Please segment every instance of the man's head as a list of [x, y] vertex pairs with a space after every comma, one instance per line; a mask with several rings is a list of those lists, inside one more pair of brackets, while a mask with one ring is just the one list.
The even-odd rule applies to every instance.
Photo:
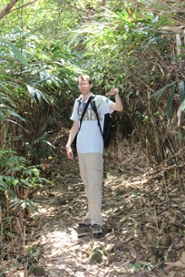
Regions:
[[78, 79], [78, 85], [80, 85], [82, 83], [87, 83], [88, 81], [88, 84], [92, 84], [92, 82], [91, 78], [87, 75], [81, 75], [83, 76], [79, 76]]
[[78, 81], [78, 86], [81, 93], [85, 96], [86, 95], [87, 97], [90, 93], [90, 89], [91, 89], [93, 85], [92, 86], [92, 81], [90, 77], [87, 75], [81, 75], [83, 76], [79, 76]]

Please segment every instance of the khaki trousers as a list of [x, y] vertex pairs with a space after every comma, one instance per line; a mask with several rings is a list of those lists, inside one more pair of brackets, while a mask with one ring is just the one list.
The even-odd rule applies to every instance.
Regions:
[[80, 172], [81, 177], [83, 182], [85, 186], [85, 191], [88, 202], [88, 212], [86, 216], [86, 218], [90, 220], [92, 225], [94, 224], [98, 224], [101, 226], [103, 225], [101, 209], [102, 209], [102, 193], [103, 171], [103, 155], [100, 153], [78, 153], [78, 157]]

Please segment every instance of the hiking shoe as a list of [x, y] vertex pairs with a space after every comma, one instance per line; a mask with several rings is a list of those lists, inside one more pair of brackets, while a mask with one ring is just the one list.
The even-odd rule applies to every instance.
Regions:
[[91, 223], [90, 219], [86, 218], [84, 221], [79, 223], [79, 228], [82, 228], [91, 226]]
[[100, 225], [96, 224], [94, 224], [93, 227], [93, 234], [95, 238], [98, 238], [103, 235], [102, 227]]

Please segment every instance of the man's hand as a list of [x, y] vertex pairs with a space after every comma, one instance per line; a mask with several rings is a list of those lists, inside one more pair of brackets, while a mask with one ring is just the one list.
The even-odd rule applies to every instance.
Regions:
[[106, 94], [106, 96], [113, 96], [119, 93], [119, 90], [115, 88], [112, 88], [109, 93]]
[[74, 159], [74, 156], [71, 146], [66, 146], [66, 152], [69, 159]]
[[111, 103], [109, 107], [111, 109], [117, 111], [122, 111], [123, 109], [123, 104], [119, 94], [119, 90], [116, 88], [112, 88], [108, 94], [106, 94], [106, 96], [110, 96], [114, 95], [115, 97], [115, 103]]

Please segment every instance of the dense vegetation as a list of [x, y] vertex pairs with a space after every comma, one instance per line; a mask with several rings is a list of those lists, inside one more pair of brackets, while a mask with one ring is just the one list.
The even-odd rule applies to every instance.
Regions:
[[[28, 197], [28, 192], [32, 189], [50, 181], [43, 178], [41, 160], [46, 159], [52, 154], [55, 149], [49, 139], [52, 128], [60, 121], [67, 123], [75, 97], [78, 93], [76, 83], [77, 77], [81, 74], [86, 73], [92, 76], [94, 85], [93, 92], [104, 94], [113, 86], [119, 87], [124, 105], [124, 113], [115, 116], [116, 127], [120, 136], [129, 138], [131, 143], [139, 140], [147, 150], [150, 163], [182, 166], [184, 162], [184, 119], [183, 112], [185, 105], [185, 78], [184, 67], [185, 52], [184, 19], [185, 6], [183, 1], [157, 1], [133, 0], [129, 1], [83, 0], [70, 1], [66, 0], [37, 0], [33, 1], [25, 0], [5, 0], [0, 2], [0, 47], [1, 51], [0, 112], [0, 147], [0, 222], [1, 226], [0, 243], [0, 253], [1, 259], [6, 258], [3, 243], [15, 236], [14, 227], [18, 223], [19, 233], [15, 235], [21, 237], [23, 225], [24, 209], [33, 207], [33, 203]], [[17, 215], [19, 223], [14, 222]]]

